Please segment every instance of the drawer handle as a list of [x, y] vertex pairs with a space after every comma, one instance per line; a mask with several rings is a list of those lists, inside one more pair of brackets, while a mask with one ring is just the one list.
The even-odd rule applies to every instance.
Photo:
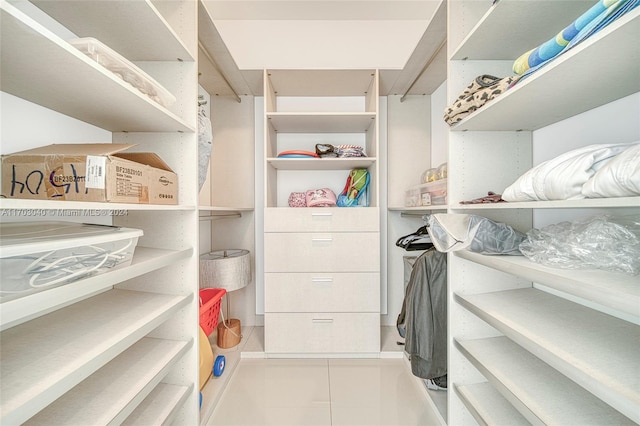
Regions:
[[312, 238], [312, 242], [331, 242], [334, 240], [330, 237], [326, 238]]
[[323, 278], [317, 277], [319, 278], [312, 278], [311, 281], [315, 283], [331, 283], [333, 282], [333, 278]]
[[330, 212], [313, 212], [311, 213], [312, 217], [315, 216], [332, 216], [332, 213]]
[[312, 323], [327, 324], [333, 323], [333, 319], [312, 319]]

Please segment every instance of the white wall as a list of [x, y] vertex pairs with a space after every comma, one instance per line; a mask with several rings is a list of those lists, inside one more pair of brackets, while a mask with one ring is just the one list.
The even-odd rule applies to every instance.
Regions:
[[0, 149], [2, 154], [10, 153], [56, 143], [111, 143], [112, 136], [110, 132], [24, 100], [4, 92], [0, 92], [1, 125], [0, 130]]
[[[392, 207], [400, 207], [404, 205], [404, 192], [409, 186], [419, 184], [422, 171], [448, 161], [448, 128], [442, 117], [446, 104], [446, 81], [431, 96], [409, 96], [401, 103], [399, 97], [388, 96], [388, 157], [387, 161], [388, 171], [388, 205]], [[388, 314], [382, 317], [382, 325], [394, 325], [401, 309], [404, 296], [404, 257], [420, 256], [421, 251], [406, 251], [394, 245], [398, 238], [415, 232], [424, 222], [421, 216], [402, 216], [399, 211], [389, 211], [387, 225], [387, 282]]]
[[[404, 206], [405, 190], [409, 187], [420, 183], [420, 178], [423, 171], [431, 167], [432, 163], [431, 153], [432, 147], [430, 118], [431, 114], [431, 96], [407, 96], [404, 102], [400, 102], [400, 96], [388, 96], [387, 101], [388, 108], [387, 117], [387, 199], [389, 207], [395, 208]], [[420, 216], [410, 217], [402, 217], [399, 211], [389, 211], [387, 215], [386, 271], [387, 287], [387, 315], [382, 315], [381, 324], [387, 326], [394, 326], [400, 312], [404, 298], [404, 256], [416, 256], [422, 252], [408, 252], [394, 245], [397, 239], [415, 231], [424, 224]]]
[[[242, 208], [254, 208], [254, 203], [256, 166], [255, 161], [255, 139], [254, 96], [241, 96], [241, 103], [230, 97], [212, 97], [209, 104], [213, 130], [213, 143], [210, 168], [210, 205], [217, 207]], [[250, 285], [230, 294], [232, 316], [239, 319], [245, 326], [262, 325], [263, 318], [256, 315], [256, 269], [255, 212], [245, 210], [240, 218], [215, 219], [206, 223], [201, 222], [201, 228], [210, 230], [209, 235], [200, 235], [209, 243], [201, 242], [201, 249], [207, 247], [211, 250], [236, 249], [250, 250], [252, 261], [252, 281]]]
[[430, 116], [431, 128], [431, 156], [432, 166], [436, 167], [448, 161], [448, 133], [449, 127], [443, 119], [444, 111], [446, 107], [447, 95], [447, 85], [445, 80], [431, 95], [431, 112]]

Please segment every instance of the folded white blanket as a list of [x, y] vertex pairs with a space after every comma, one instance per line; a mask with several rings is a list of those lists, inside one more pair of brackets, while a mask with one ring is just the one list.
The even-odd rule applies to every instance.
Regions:
[[589, 198], [610, 197], [617, 197], [636, 196], [640, 195], [640, 142], [633, 144], [627, 149], [603, 165], [584, 185], [582, 189], [582, 195]]
[[586, 198], [582, 191], [582, 187], [608, 160], [624, 151], [632, 145], [629, 144], [596, 144], [570, 151], [536, 166], [531, 169], [518, 178], [515, 182], [503, 191], [502, 198], [507, 201], [569, 200]]

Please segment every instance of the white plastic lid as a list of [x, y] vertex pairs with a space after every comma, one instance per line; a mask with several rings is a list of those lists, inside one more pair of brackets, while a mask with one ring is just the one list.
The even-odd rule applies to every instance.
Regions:
[[138, 229], [126, 228], [116, 226], [48, 221], [50, 222], [28, 222], [0, 223], [0, 258], [5, 258], [47, 251], [116, 241], [139, 237], [143, 235], [143, 231]]

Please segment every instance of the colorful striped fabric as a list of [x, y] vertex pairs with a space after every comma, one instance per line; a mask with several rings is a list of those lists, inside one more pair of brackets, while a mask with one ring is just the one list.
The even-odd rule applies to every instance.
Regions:
[[585, 30], [591, 27], [596, 23], [606, 19], [609, 16], [630, 0], [600, 0], [592, 7], [554, 37], [546, 42], [520, 56], [514, 63], [513, 70], [516, 74], [521, 75], [531, 68], [537, 67], [558, 55], [580, 34]]

